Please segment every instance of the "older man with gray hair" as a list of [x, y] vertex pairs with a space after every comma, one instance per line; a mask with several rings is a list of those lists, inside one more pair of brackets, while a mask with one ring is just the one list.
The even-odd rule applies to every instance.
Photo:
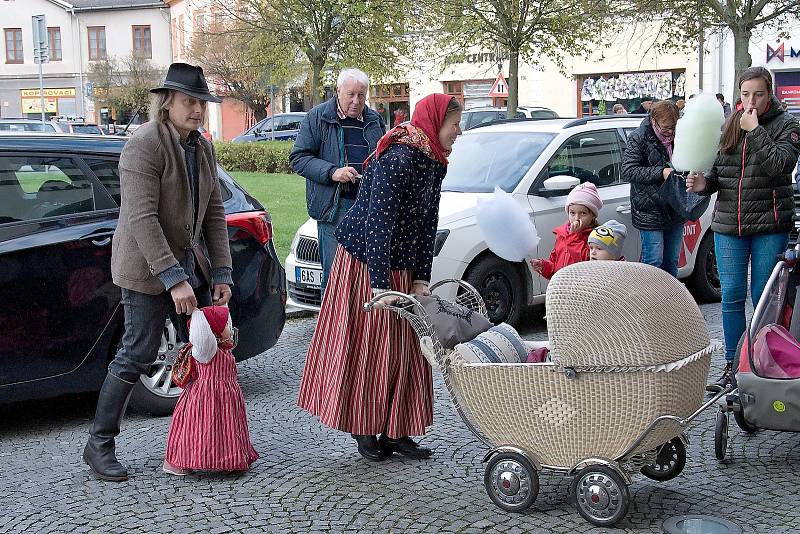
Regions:
[[376, 147], [379, 140], [385, 132], [385, 123], [380, 115], [365, 105], [369, 87], [369, 78], [363, 71], [352, 68], [341, 71], [338, 77], [335, 97], [315, 107], [305, 116], [289, 158], [292, 169], [306, 179], [306, 196], [308, 214], [317, 221], [320, 257], [323, 269], [321, 288], [323, 295], [338, 243], [334, 233], [338, 224], [355, 200], [364, 161]]

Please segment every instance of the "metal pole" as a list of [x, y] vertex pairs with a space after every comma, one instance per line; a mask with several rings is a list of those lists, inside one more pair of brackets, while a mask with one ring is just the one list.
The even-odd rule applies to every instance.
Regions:
[[274, 141], [275, 139], [274, 110], [274, 87], [271, 83], [271, 75], [270, 77], [270, 113], [271, 121], [270, 119], [271, 131], [271, 140]]
[[45, 130], [45, 124], [46, 120], [45, 115], [45, 103], [43, 83], [43, 75], [42, 62], [40, 61], [38, 65], [39, 82], [40, 92], [41, 117], [43, 129], [42, 129], [43, 133]]
[[704, 75], [704, 28], [702, 18], [702, 4], [700, 0], [698, 4], [699, 38], [698, 52], [699, 58], [698, 73], [699, 81], [698, 88], [701, 93], [704, 87], [703, 79]]

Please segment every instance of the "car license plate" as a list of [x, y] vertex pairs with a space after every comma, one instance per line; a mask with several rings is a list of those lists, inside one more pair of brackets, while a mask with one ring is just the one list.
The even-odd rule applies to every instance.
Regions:
[[322, 286], [321, 285], [322, 272], [321, 270], [296, 267], [295, 275], [296, 283], [318, 287]]

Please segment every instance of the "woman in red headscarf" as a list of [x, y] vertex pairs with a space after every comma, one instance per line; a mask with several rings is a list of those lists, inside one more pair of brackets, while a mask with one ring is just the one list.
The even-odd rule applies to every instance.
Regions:
[[339, 244], [314, 334], [309, 349], [301, 382], [298, 404], [331, 428], [350, 433], [357, 443], [359, 453], [368, 460], [382, 461], [395, 452], [411, 458], [423, 459], [431, 456], [431, 450], [419, 445], [409, 437], [423, 435], [433, 419], [431, 368], [421, 353], [418, 339], [408, 324], [384, 309], [365, 313], [362, 306], [375, 295], [390, 290], [421, 295], [428, 294], [438, 216], [441, 183], [446, 173], [448, 156], [460, 131], [461, 105], [452, 97], [440, 93], [425, 96], [416, 106], [410, 124], [397, 125], [380, 140], [375, 151], [364, 163], [364, 174], [355, 203], [339, 225], [336, 234]]

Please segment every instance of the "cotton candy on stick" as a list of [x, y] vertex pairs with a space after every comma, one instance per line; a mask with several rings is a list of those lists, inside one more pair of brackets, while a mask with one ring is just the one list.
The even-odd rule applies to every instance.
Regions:
[[702, 93], [688, 100], [684, 109], [684, 114], [677, 122], [675, 134], [673, 157], [671, 161], [674, 169], [678, 171], [705, 171], [712, 167], [718, 151], [721, 132], [721, 128], [725, 120], [723, 110], [715, 96], [709, 93]]
[[478, 202], [476, 213], [477, 222], [485, 241], [490, 249], [498, 256], [508, 261], [517, 262], [536, 256], [537, 247], [540, 238], [528, 213], [511, 195], [500, 188], [495, 186], [494, 195], [489, 199]]

